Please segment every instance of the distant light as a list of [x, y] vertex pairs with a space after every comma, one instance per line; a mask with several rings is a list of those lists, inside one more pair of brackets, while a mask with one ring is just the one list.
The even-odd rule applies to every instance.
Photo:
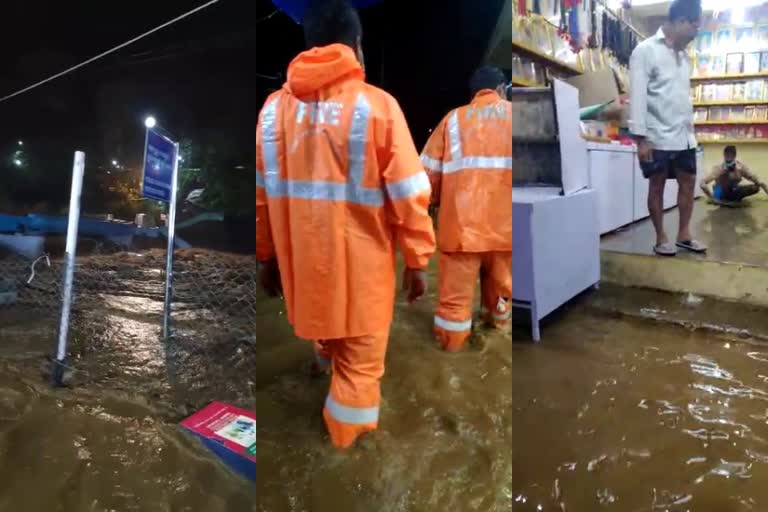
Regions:
[[17, 167], [21, 167], [22, 165], [22, 161], [18, 159], [16, 159], [15, 158], [14, 163]]
[[145, 126], [150, 129], [156, 126], [156, 119], [152, 116], [148, 116], [145, 120]]
[[183, 162], [184, 160], [182, 156], [180, 155], [178, 155], [178, 160], [179, 162]]
[[118, 166], [118, 162], [116, 160], [112, 160], [112, 165], [116, 167]]
[[23, 141], [19, 140], [18, 143], [19, 146], [23, 146]]

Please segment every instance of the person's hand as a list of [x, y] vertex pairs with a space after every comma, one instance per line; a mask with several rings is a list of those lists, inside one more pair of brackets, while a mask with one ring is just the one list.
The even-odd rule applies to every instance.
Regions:
[[420, 300], [425, 295], [427, 287], [426, 272], [422, 270], [412, 269], [408, 269], [406, 268], [403, 273], [403, 289], [407, 294], [407, 299], [410, 305]]
[[271, 297], [282, 296], [282, 288], [279, 268], [276, 258], [262, 263], [260, 278], [261, 285], [267, 295]]
[[641, 162], [650, 162], [653, 160], [653, 156], [652, 152], [653, 148], [649, 141], [644, 138], [637, 138], [636, 142], [638, 150], [638, 157]]

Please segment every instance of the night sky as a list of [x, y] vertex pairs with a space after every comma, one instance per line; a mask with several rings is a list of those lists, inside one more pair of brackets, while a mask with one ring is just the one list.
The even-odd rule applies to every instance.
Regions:
[[[216, 144], [222, 141], [235, 146], [245, 165], [253, 163], [256, 115], [269, 91], [281, 86], [287, 63], [304, 48], [301, 28], [281, 12], [265, 20], [275, 9], [269, 0], [222, 0], [222, 2], [81, 70], [0, 105], [0, 151], [8, 150], [22, 138], [30, 151], [61, 152], [65, 173], [75, 149], [85, 150], [89, 164], [99, 165], [114, 158], [134, 167], [140, 162], [143, 140], [142, 117], [151, 112], [163, 126], [179, 138], [188, 137], [200, 143]], [[363, 12], [365, 50], [369, 81], [388, 90], [400, 101], [418, 145], [424, 144], [429, 131], [448, 110], [468, 100], [467, 82], [472, 70], [481, 63], [504, 0], [384, 0], [381, 5]], [[3, 2], [3, 29], [0, 33], [0, 56], [4, 65], [0, 80], [0, 97], [103, 51], [200, 4], [204, 0], [134, 0], [127, 2], [77, 1]]]
[[[115, 158], [133, 167], [140, 163], [143, 142], [143, 117], [149, 113], [154, 114], [160, 123], [178, 138], [189, 137], [203, 144], [225, 138], [240, 149], [244, 163], [252, 162], [254, 122], [256, 111], [254, 63], [256, 52], [255, 16], [256, 8], [252, 0], [224, 0], [219, 3], [110, 56], [40, 88], [0, 104], [0, 150], [22, 138], [30, 151], [67, 151], [66, 165], [71, 165], [71, 153], [76, 149], [86, 150], [87, 163], [92, 165]], [[80, 1], [66, 2], [49, 0], [36, 2], [3, 2], [3, 29], [0, 33], [0, 56], [4, 65], [0, 80], [0, 97], [30, 84], [123, 42], [202, 3], [198, 0], [133, 0], [129, 2]]]

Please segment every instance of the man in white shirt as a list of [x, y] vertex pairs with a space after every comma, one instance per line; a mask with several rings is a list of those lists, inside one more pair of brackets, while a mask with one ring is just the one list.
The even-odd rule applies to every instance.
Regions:
[[[702, 11], [701, 0], [674, 0], [670, 5], [668, 19], [656, 33], [636, 46], [630, 60], [630, 128], [638, 148], [638, 155], [643, 174], [649, 181], [648, 208], [657, 236], [654, 253], [665, 256], [674, 256], [679, 248], [698, 253], [706, 253], [706, 246], [693, 238], [690, 228], [696, 181], [696, 142], [693, 126], [693, 110], [690, 98], [690, 84], [691, 64], [685, 48], [697, 35]], [[663, 227], [663, 193], [667, 179], [676, 179], [678, 183], [679, 229], [675, 245], [669, 241]]]

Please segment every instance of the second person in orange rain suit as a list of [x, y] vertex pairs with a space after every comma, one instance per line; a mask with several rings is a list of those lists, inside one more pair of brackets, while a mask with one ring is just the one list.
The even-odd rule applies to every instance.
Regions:
[[435, 236], [428, 212], [430, 185], [398, 103], [387, 93], [365, 83], [360, 47], [361, 27], [357, 12], [344, 1], [331, 0], [307, 12], [303, 26], [308, 49], [289, 65], [287, 81], [282, 90], [270, 96], [261, 112], [257, 130], [257, 257], [263, 264], [262, 284], [274, 290], [280, 280], [289, 319], [298, 337], [316, 341], [317, 360], [331, 366], [331, 383], [323, 414], [333, 444], [341, 449], [351, 446], [360, 434], [376, 429], [379, 420], [380, 386], [395, 298], [396, 246], [401, 250], [406, 267], [404, 278], [411, 302], [423, 296], [426, 287], [424, 269], [435, 249]]
[[434, 333], [447, 351], [456, 351], [463, 348], [471, 332], [474, 289], [479, 274], [481, 278], [482, 310], [485, 320], [498, 326], [507, 323], [511, 315], [512, 187], [512, 103], [504, 99], [506, 78], [500, 70], [487, 66], [476, 71], [471, 80], [472, 102], [449, 113], [433, 133], [422, 154], [422, 161], [430, 176], [433, 203], [438, 206], [439, 290], [439, 303], [434, 320]]

